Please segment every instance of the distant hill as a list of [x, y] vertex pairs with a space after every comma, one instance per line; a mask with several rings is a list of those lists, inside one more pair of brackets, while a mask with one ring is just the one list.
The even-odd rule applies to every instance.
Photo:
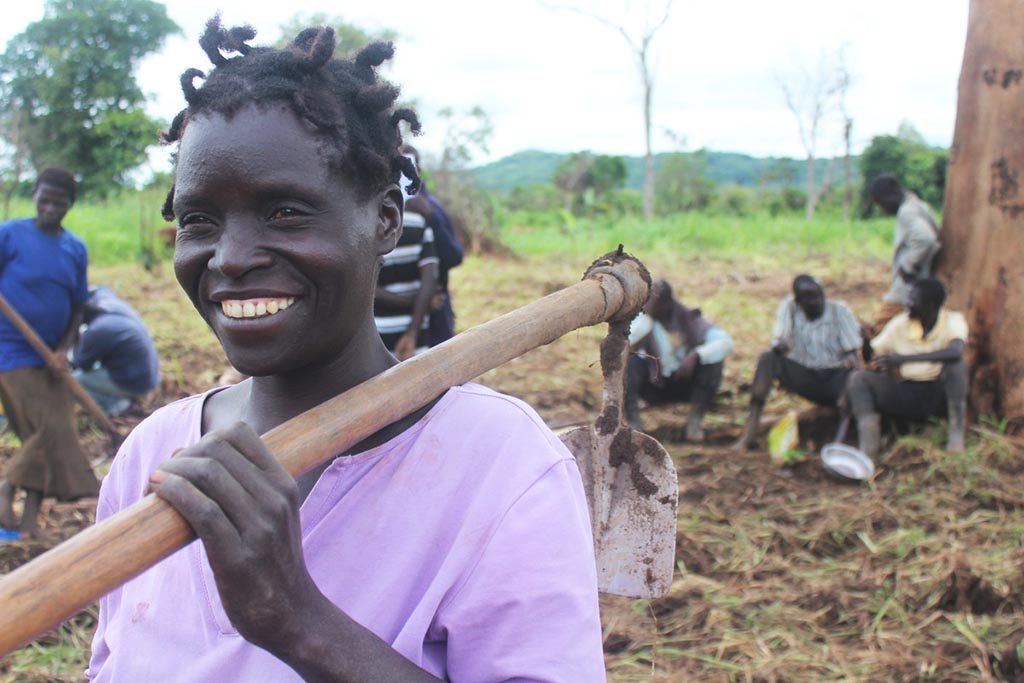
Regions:
[[[708, 177], [718, 183], [757, 186], [766, 174], [773, 178], [765, 184], [802, 186], [805, 170], [805, 160], [770, 157], [755, 157], [740, 153], [705, 151]], [[526, 150], [475, 168], [471, 172], [479, 187], [505, 193], [518, 185], [549, 184], [561, 161], [568, 155], [537, 150]], [[643, 185], [644, 161], [642, 156], [624, 156], [627, 169], [626, 187], [639, 190]], [[840, 184], [842, 179], [842, 159], [834, 159], [832, 170], [833, 184]], [[824, 176], [830, 159], [818, 159], [816, 163], [816, 175], [820, 181]], [[667, 154], [655, 154], [656, 171]], [[857, 165], [854, 157], [854, 178], [858, 179]]]

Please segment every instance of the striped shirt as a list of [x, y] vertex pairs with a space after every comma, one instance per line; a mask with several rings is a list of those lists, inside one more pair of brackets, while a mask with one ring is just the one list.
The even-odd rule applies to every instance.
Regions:
[[[383, 263], [378, 279], [378, 287], [395, 294], [410, 297], [410, 307], [404, 308], [376, 304], [374, 311], [376, 327], [388, 349], [393, 350], [399, 338], [408, 330], [412, 320], [412, 302], [419, 291], [421, 282], [420, 268], [431, 263], [437, 263], [438, 259], [433, 234], [421, 214], [407, 211], [404, 215], [402, 234], [394, 250], [384, 256]], [[429, 315], [424, 315], [416, 346], [418, 351], [427, 347], [427, 331], [429, 324]]]
[[823, 313], [817, 320], [809, 321], [803, 311], [790, 295], [780, 304], [772, 331], [772, 347], [783, 341], [790, 349], [786, 357], [807, 368], [820, 369], [840, 367], [847, 356], [861, 347], [862, 341], [859, 325], [856, 318], [845, 302], [827, 299]]

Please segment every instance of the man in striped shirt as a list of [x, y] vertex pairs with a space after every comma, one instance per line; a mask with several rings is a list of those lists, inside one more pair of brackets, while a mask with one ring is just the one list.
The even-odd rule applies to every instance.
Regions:
[[430, 302], [437, 285], [438, 259], [432, 231], [427, 225], [422, 214], [415, 211], [417, 197], [408, 199], [404, 214], [402, 234], [395, 249], [384, 256], [374, 300], [374, 316], [377, 329], [386, 347], [394, 353], [400, 361], [429, 348], [428, 333]]
[[857, 319], [845, 303], [837, 300], [827, 300], [821, 283], [810, 275], [799, 275], [794, 279], [792, 296], [786, 298], [779, 306], [772, 334], [772, 348], [760, 355], [751, 392], [751, 408], [744, 432], [736, 446], [750, 448], [757, 430], [765, 402], [776, 380], [784, 389], [821, 405], [838, 405], [850, 371], [858, 366], [857, 351], [862, 347], [862, 337]]

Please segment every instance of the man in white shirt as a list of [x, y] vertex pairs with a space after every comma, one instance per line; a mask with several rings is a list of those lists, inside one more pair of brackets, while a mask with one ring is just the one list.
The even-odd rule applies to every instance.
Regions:
[[793, 295], [783, 300], [778, 309], [772, 333], [771, 348], [759, 357], [751, 392], [750, 412], [744, 432], [737, 444], [737, 448], [750, 448], [756, 434], [765, 402], [776, 380], [782, 388], [821, 405], [835, 406], [839, 403], [850, 371], [858, 366], [857, 354], [862, 344], [860, 327], [854, 314], [844, 302], [826, 298], [823, 287], [817, 279], [802, 273], [793, 280]]
[[733, 351], [733, 341], [729, 335], [702, 315], [700, 309], [690, 309], [674, 298], [670, 284], [662, 278], [653, 282], [644, 312], [632, 322], [629, 339], [632, 354], [628, 365], [626, 395], [626, 417], [632, 427], [639, 428], [639, 397], [649, 404], [688, 402], [692, 405], [686, 428], [686, 439], [693, 442], [701, 442], [704, 437], [702, 421], [721, 384], [725, 357]]

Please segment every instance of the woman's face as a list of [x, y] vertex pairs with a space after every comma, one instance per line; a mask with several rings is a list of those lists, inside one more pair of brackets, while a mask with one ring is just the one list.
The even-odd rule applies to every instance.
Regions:
[[401, 222], [401, 196], [396, 186], [362, 201], [353, 181], [326, 167], [317, 137], [286, 105], [271, 105], [264, 109], [250, 105], [229, 119], [219, 114], [203, 115], [190, 121], [180, 144], [175, 180], [174, 211], [179, 220], [174, 263], [177, 280], [217, 336], [233, 366], [248, 375], [270, 375], [331, 362], [344, 354], [359, 356], [358, 344], [374, 339], [372, 305], [378, 257], [394, 248]]

